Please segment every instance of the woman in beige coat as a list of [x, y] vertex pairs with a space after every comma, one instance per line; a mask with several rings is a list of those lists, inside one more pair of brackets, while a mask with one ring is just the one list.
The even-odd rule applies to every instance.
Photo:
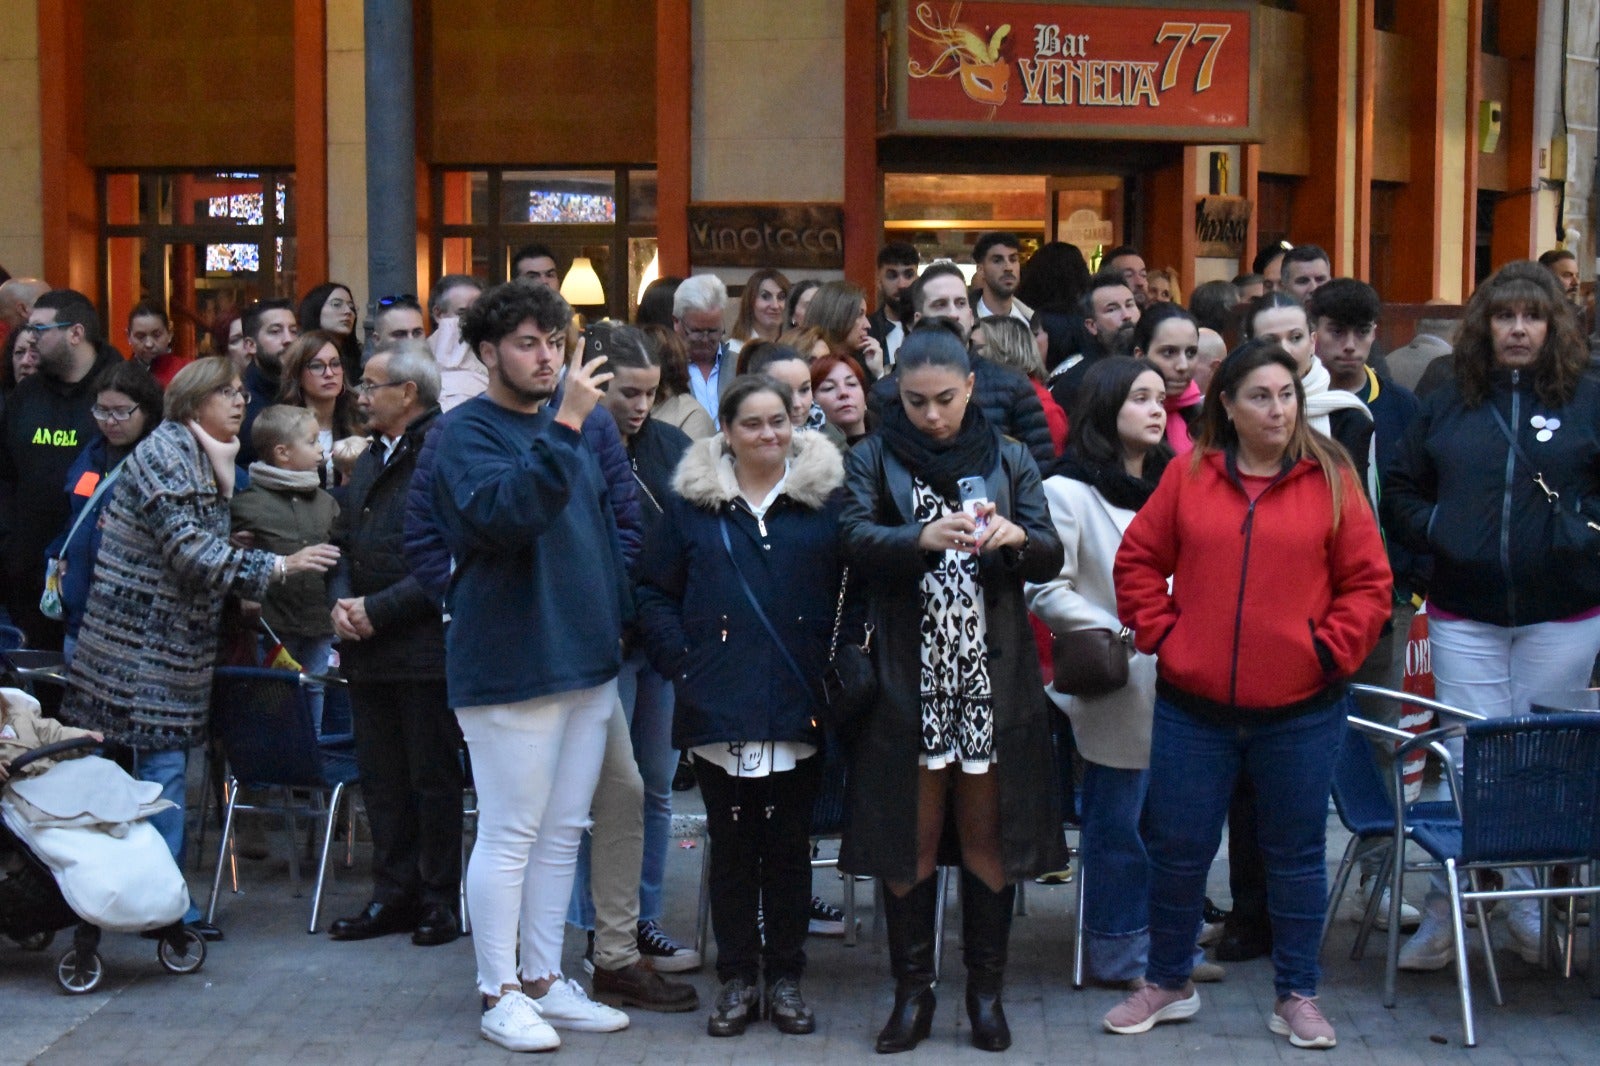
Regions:
[[[1118, 617], [1112, 567], [1125, 530], [1156, 485], [1171, 453], [1165, 442], [1164, 379], [1151, 363], [1124, 357], [1102, 359], [1086, 375], [1078, 393], [1065, 453], [1043, 485], [1055, 528], [1064, 548], [1064, 566], [1056, 579], [1027, 587], [1028, 608], [1056, 634], [1097, 629], [1127, 634]], [[1094, 699], [1063, 695], [1048, 687], [1050, 697], [1068, 716], [1085, 765], [1082, 791], [1084, 906], [1083, 922], [1088, 976], [1094, 982], [1122, 986], [1143, 978], [1148, 948], [1147, 859], [1139, 827], [1147, 781], [1156, 674], [1154, 657], [1136, 653], [1125, 637], [1130, 660], [1128, 685]]]

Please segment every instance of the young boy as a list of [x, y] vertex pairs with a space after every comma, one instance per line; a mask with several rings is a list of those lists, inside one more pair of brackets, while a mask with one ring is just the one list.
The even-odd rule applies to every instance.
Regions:
[[[324, 460], [315, 415], [305, 408], [275, 404], [262, 410], [251, 427], [252, 443], [259, 458], [249, 466], [250, 487], [234, 496], [232, 507], [232, 531], [252, 533], [255, 547], [287, 556], [312, 544], [327, 543], [339, 506], [320, 486], [319, 471]], [[325, 576], [307, 571], [270, 586], [261, 606], [263, 621], [307, 675], [327, 673], [334, 638]], [[322, 695], [320, 686], [311, 690], [313, 717], [321, 731]], [[263, 652], [274, 644], [271, 636], [263, 633]]]
[[[104, 739], [100, 733], [67, 726], [53, 719], [41, 717], [39, 702], [23, 691], [13, 688], [0, 688], [0, 784], [9, 779], [11, 760], [39, 747], [81, 737], [91, 737], [98, 741]], [[26, 769], [30, 772], [37, 772], [54, 764], [47, 759], [32, 764]]]

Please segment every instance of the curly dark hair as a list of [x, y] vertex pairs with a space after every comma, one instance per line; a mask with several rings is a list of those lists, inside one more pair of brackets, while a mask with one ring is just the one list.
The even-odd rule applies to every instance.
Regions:
[[1494, 316], [1503, 311], [1523, 309], [1548, 323], [1547, 337], [1532, 366], [1534, 389], [1541, 401], [1551, 407], [1560, 407], [1571, 401], [1590, 359], [1575, 312], [1552, 273], [1533, 261], [1515, 261], [1504, 266], [1479, 286], [1467, 303], [1454, 352], [1455, 379], [1460, 396], [1469, 407], [1475, 407], [1490, 395], [1495, 359], [1491, 327]]
[[539, 330], [547, 334], [564, 331], [571, 322], [573, 312], [569, 304], [554, 290], [542, 285], [532, 285], [521, 282], [508, 282], [489, 289], [461, 316], [460, 328], [462, 337], [475, 355], [482, 343], [498, 344], [502, 339], [516, 330], [522, 323], [531, 319]]

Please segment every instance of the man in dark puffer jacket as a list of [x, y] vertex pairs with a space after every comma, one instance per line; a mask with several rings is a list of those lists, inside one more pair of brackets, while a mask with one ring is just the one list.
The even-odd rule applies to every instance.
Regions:
[[[976, 355], [970, 359], [974, 376], [973, 399], [991, 423], [1003, 434], [1023, 443], [1042, 470], [1053, 464], [1056, 457], [1044, 411], [1036, 392], [1025, 376]], [[923, 272], [912, 287], [912, 301], [915, 315], [913, 328], [940, 328], [953, 330], [966, 345], [974, 322], [964, 279], [957, 267], [949, 263], [936, 263]], [[869, 397], [869, 406], [879, 418], [885, 405], [898, 402], [898, 385], [892, 373], [873, 385]]]

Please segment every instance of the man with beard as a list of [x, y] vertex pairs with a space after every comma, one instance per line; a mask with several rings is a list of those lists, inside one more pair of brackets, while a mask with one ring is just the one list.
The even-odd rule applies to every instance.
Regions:
[[1580, 304], [1580, 274], [1576, 255], [1568, 249], [1554, 249], [1539, 255], [1538, 262], [1553, 274], [1561, 286], [1568, 300], [1575, 305]]
[[46, 547], [64, 529], [71, 509], [65, 486], [70, 466], [95, 435], [92, 382], [101, 370], [119, 361], [117, 351], [101, 344], [99, 317], [87, 297], [75, 290], [53, 290], [38, 297], [26, 323], [17, 328], [32, 331], [39, 356], [39, 370], [18, 384], [0, 413], [0, 561], [4, 568], [6, 605], [13, 623], [23, 630], [30, 648], [61, 650], [64, 634], [61, 624], [44, 616], [38, 608], [43, 589]]
[[976, 278], [977, 284], [973, 294], [975, 320], [987, 317], [1016, 317], [1025, 324], [1031, 324], [1032, 310], [1013, 296], [1020, 280], [1020, 242], [1016, 234], [1005, 232], [990, 232], [980, 235], [974, 247], [973, 255], [977, 268]]
[[[1026, 445], [1041, 469], [1054, 463], [1055, 453], [1041, 401], [1027, 378], [1020, 373], [973, 354], [971, 364], [974, 381], [972, 399], [995, 428]], [[968, 291], [960, 268], [945, 260], [929, 266], [912, 286], [913, 329], [946, 328], [968, 345], [974, 322]], [[887, 404], [900, 402], [894, 375], [889, 373], [872, 387], [868, 397], [869, 408], [878, 415]]]
[[913, 314], [910, 296], [911, 286], [916, 279], [919, 257], [915, 247], [905, 242], [892, 242], [882, 247], [877, 257], [877, 279], [881, 304], [869, 318], [870, 333], [882, 350], [885, 370], [892, 368], [895, 354], [909, 329]]
[[1131, 246], [1124, 245], [1113, 249], [1105, 254], [1101, 269], [1107, 272], [1119, 274], [1127, 284], [1139, 308], [1144, 309], [1149, 303], [1148, 273], [1146, 263], [1139, 251]]
[[1082, 300], [1086, 346], [1083, 352], [1065, 359], [1056, 369], [1049, 382], [1052, 395], [1063, 410], [1070, 413], [1078, 386], [1089, 367], [1107, 355], [1130, 355], [1134, 331], [1140, 319], [1141, 313], [1135, 294], [1119, 270], [1103, 270], [1092, 278]]
[[237, 459], [239, 465], [246, 468], [256, 457], [251, 438], [251, 426], [260, 411], [276, 403], [280, 388], [281, 356], [299, 335], [299, 327], [293, 304], [287, 299], [272, 299], [255, 303], [246, 309], [241, 319], [245, 350], [250, 359], [242, 378], [247, 401], [245, 417], [239, 434], [240, 450]]

